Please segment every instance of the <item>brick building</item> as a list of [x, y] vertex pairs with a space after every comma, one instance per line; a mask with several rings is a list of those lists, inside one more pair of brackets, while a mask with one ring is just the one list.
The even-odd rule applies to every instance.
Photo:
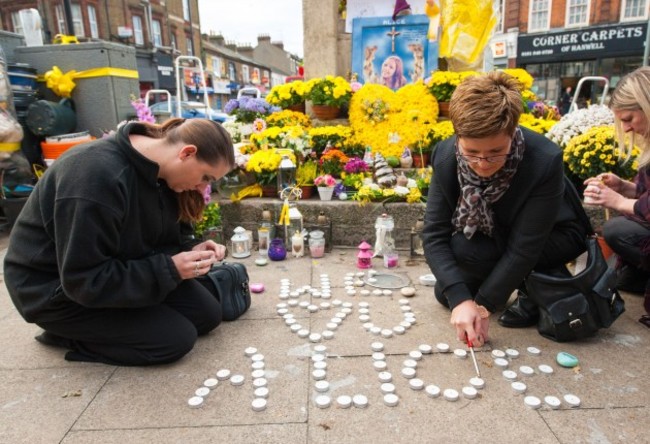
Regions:
[[[70, 2], [74, 32], [80, 42], [96, 40], [119, 42], [136, 48], [141, 93], [150, 89], [167, 89], [175, 93], [175, 83], [173, 60], [177, 55], [192, 55], [201, 57], [201, 43], [198, 4], [198, 0], [76, 0]], [[56, 34], [66, 34], [65, 8], [63, 0], [0, 0], [0, 22], [3, 30], [22, 33], [18, 12], [22, 9], [31, 8], [38, 10], [42, 20], [45, 43], [50, 43]]]
[[[538, 96], [548, 100], [557, 100], [562, 90], [568, 86], [575, 87], [582, 76], [603, 76], [609, 79], [610, 87], [614, 87], [620, 78], [643, 64], [643, 59], [650, 5], [650, 0], [496, 0], [501, 14], [496, 32], [490, 44], [495, 67], [522, 67], [534, 76]], [[580, 94], [584, 100], [597, 100], [603, 84], [589, 83]]]

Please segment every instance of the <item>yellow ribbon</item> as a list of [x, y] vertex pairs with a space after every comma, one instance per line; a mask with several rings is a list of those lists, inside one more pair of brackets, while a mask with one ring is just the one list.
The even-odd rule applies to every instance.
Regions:
[[70, 98], [73, 90], [76, 86], [75, 80], [109, 76], [136, 79], [139, 78], [137, 70], [110, 67], [94, 68], [82, 71], [73, 70], [63, 73], [57, 66], [53, 66], [52, 70], [46, 72], [43, 76], [39, 76], [38, 80], [42, 82], [45, 81], [47, 87], [60, 97]]
[[0, 151], [3, 152], [14, 152], [19, 150], [21, 146], [21, 142], [11, 142], [7, 143], [0, 143]]
[[232, 193], [230, 197], [232, 202], [237, 202], [241, 200], [246, 197], [262, 197], [262, 188], [259, 184], [255, 183], [244, 188], [237, 193]]
[[289, 206], [288, 199], [285, 199], [282, 207], [279, 219], [279, 224], [282, 225], [289, 226], [290, 224], [289, 211]]

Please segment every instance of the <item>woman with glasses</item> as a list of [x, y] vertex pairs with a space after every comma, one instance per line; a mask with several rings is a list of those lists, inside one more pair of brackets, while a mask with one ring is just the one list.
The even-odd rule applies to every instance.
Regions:
[[455, 91], [450, 102], [450, 116], [455, 132], [454, 136], [438, 144], [432, 155], [434, 174], [430, 185], [422, 237], [427, 261], [436, 278], [435, 295], [439, 302], [451, 309], [451, 320], [459, 340], [468, 340], [478, 347], [487, 341], [490, 315], [504, 306], [514, 291], [519, 289], [517, 299], [497, 320], [502, 326], [514, 328], [535, 325], [538, 317], [537, 307], [525, 294], [524, 278], [534, 269], [551, 273], [569, 273], [564, 265], [585, 251], [587, 229], [574, 209], [581, 206], [576, 192], [564, 177], [562, 153], [558, 146], [543, 136], [518, 126], [522, 103], [518, 80], [502, 72], [491, 72], [466, 79]]
[[4, 265], [4, 279], [13, 302], [25, 321], [36, 324], [45, 331], [35, 338], [44, 344], [68, 349], [66, 360], [99, 362], [115, 365], [149, 365], [167, 363], [179, 359], [192, 349], [198, 336], [212, 331], [221, 322], [221, 306], [214, 296], [194, 278], [207, 273], [213, 263], [224, 258], [225, 247], [210, 240], [202, 242], [193, 240], [191, 223], [200, 219], [205, 204], [202, 193], [209, 184], [228, 173], [235, 164], [232, 143], [228, 133], [217, 123], [204, 119], [171, 119], [160, 125], [132, 122], [121, 127], [114, 136], [74, 147], [57, 159], [38, 182], [12, 230]]

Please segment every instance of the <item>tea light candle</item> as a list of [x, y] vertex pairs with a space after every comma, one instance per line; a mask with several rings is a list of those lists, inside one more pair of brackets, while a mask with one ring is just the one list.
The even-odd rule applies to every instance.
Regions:
[[433, 398], [437, 398], [440, 394], [441, 391], [439, 387], [435, 385], [430, 385], [426, 386], [425, 391], [429, 397]]
[[263, 398], [257, 398], [252, 401], [251, 406], [253, 410], [258, 412], [261, 411], [265, 410], [267, 405], [267, 400]]
[[336, 401], [339, 408], [346, 409], [352, 406], [352, 399], [350, 396], [346, 395], [342, 395], [338, 397]]
[[398, 396], [392, 393], [388, 393], [390, 394], [385, 394], [383, 400], [385, 405], [390, 407], [397, 406], [399, 402], [399, 400]]
[[445, 389], [443, 393], [444, 398], [448, 401], [449, 401], [453, 402], [458, 400], [459, 398], [459, 392], [453, 389]]

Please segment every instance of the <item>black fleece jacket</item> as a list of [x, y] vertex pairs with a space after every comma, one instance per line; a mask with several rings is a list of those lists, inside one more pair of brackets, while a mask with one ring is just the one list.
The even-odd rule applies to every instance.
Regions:
[[178, 223], [177, 195], [157, 178], [159, 167], [135, 150], [129, 140], [129, 133], [143, 134], [143, 126], [130, 122], [110, 138], [98, 140], [72, 148], [55, 161], [38, 182], [12, 230], [4, 266], [5, 281], [10, 295], [19, 312], [29, 322], [44, 322], [63, 319], [68, 312], [81, 308], [130, 308], [151, 306], [161, 303], [169, 292], [182, 281], [170, 256], [191, 247], [191, 226]]
[[457, 174], [457, 161], [455, 155], [455, 136], [438, 144], [432, 155], [433, 175], [429, 192], [422, 238], [427, 262], [440, 285], [452, 308], [464, 301], [472, 299], [492, 311], [506, 303], [510, 295], [531, 271], [536, 264], [552, 229], [561, 229], [564, 223], [573, 224], [577, 217], [571, 206], [564, 199], [564, 179], [562, 153], [558, 146], [546, 138], [522, 127], [526, 147], [524, 155], [507, 191], [492, 207], [494, 213], [495, 231], [494, 238], [503, 254], [491, 273], [480, 287], [478, 294], [472, 294], [463, 279], [450, 245], [451, 236], [456, 235], [452, 223], [452, 216], [456, 208], [460, 190]]

